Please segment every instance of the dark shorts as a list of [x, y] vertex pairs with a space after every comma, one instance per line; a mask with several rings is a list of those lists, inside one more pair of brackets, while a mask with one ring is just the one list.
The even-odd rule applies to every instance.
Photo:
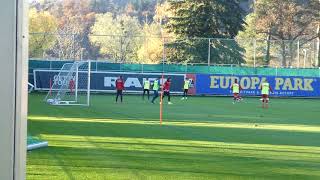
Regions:
[[239, 93], [233, 93], [234, 98], [235, 97], [238, 97], [239, 95]]
[[270, 96], [266, 94], [262, 94], [262, 98], [265, 99], [266, 99]]
[[158, 90], [153, 90], [155, 96], [158, 96], [159, 92], [158, 94]]

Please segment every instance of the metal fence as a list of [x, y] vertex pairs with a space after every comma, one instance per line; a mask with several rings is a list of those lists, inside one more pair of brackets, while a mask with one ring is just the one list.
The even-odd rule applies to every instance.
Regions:
[[[242, 67], [234, 65], [209, 66], [205, 65], [179, 64], [135, 64], [115, 63], [111, 63], [107, 61], [97, 60], [91, 60], [91, 72], [101, 72], [105, 71], [110, 72], [126, 72], [147, 73], [151, 72], [156, 73], [156, 72], [160, 73], [163, 72], [170, 73], [189, 74], [187, 73], [196, 74], [218, 74], [241, 75], [254, 75], [277, 76], [293, 76], [316, 77], [320, 77], [320, 68], [282, 68], [278, 67], [274, 68], [270, 67], [258, 67], [254, 68], [250, 67]], [[70, 61], [54, 60], [39, 60], [29, 59], [29, 74], [32, 75], [34, 70], [38, 69], [51, 70], [60, 70], [62, 66], [66, 63], [70, 63]]]
[[277, 40], [239, 39], [212, 39], [204, 38], [178, 39], [170, 37], [123, 36], [103, 35], [60, 34], [44, 33], [30, 33], [29, 50], [30, 58], [34, 59], [61, 60], [101, 60], [116, 63], [158, 64], [164, 61], [168, 64], [192, 64], [212, 66], [215, 65], [226, 65], [256, 67], [274, 67], [313, 68], [318, 66], [319, 56], [319, 49], [320, 43], [318, 39], [308, 40], [285, 41]]
[[[159, 73], [163, 72], [173, 74], [213, 74], [247, 76], [271, 76], [310, 77], [320, 77], [320, 68], [282, 68], [276, 67], [277, 68], [268, 67], [258, 67], [254, 68], [250, 67], [240, 67], [235, 65], [211, 66], [204, 65], [180, 64], [135, 64], [115, 63], [111, 63], [107, 61], [98, 60], [94, 61], [91, 61], [91, 72], [120, 72], [143, 73], [148, 73], [150, 72], [155, 73]], [[29, 82], [34, 82], [34, 70], [60, 70], [62, 66], [71, 61], [53, 60], [37, 60], [29, 59]]]

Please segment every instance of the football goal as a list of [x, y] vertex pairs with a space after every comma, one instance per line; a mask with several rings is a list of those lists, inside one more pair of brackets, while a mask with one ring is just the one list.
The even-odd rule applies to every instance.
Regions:
[[64, 64], [60, 71], [55, 75], [53, 79], [53, 83], [50, 85], [50, 89], [46, 97], [45, 96], [45, 101], [53, 105], [79, 105], [90, 106], [90, 87], [91, 65], [91, 61], [77, 61], [79, 62], [68, 63]]

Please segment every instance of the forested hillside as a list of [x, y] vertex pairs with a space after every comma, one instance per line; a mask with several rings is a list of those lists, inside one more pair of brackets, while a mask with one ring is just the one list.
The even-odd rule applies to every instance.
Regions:
[[[317, 0], [310, 0], [306, 1], [296, 0], [281, 1], [277, 0], [265, 0], [257, 1], [254, 5], [252, 0], [230, 0], [226, 1], [214, 0], [191, 0], [187, 1], [165, 0], [35, 0], [30, 2], [29, 22], [30, 38], [30, 57], [35, 58], [66, 59], [101, 59], [116, 62], [139, 63], [157, 63], [161, 61], [165, 51], [166, 61], [178, 63], [205, 63], [209, 61], [214, 64], [251, 64], [253, 59], [262, 65], [269, 65], [275, 60], [281, 62], [282, 66], [291, 66], [296, 55], [295, 41], [301, 41], [301, 45], [311, 45], [312, 40], [319, 39], [319, 4]], [[316, 58], [316, 48], [315, 46], [307, 50]], [[258, 39], [262, 41], [253, 43], [252, 39]]]

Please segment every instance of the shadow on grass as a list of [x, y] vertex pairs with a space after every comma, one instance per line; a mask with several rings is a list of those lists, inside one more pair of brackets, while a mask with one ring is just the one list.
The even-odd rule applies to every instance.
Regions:
[[320, 133], [310, 132], [296, 132], [272, 130], [260, 129], [227, 128], [213, 127], [194, 127], [190, 126], [186, 127], [182, 126], [160, 126], [157, 124], [142, 124], [110, 123], [88, 122], [79, 122], [57, 121], [49, 120], [51, 121], [41, 121], [29, 120], [29, 132], [34, 135], [41, 134], [71, 135], [76, 136], [87, 136], [110, 137], [122, 137], [139, 138], [162, 139], [185, 140], [204, 141], [227, 142], [253, 144], [289, 145], [300, 146], [314, 146], [319, 147], [320, 143], [319, 139]]
[[[244, 151], [252, 153], [257, 152], [257, 151], [263, 153], [261, 152], [283, 153], [291, 153], [296, 155], [297, 156], [301, 155], [304, 156], [310, 156], [319, 157], [320, 160], [320, 151], [318, 152], [312, 151], [298, 150], [294, 148], [287, 147], [286, 149], [272, 149], [270, 148], [266, 149], [250, 147], [246, 147], [226, 146], [218, 146], [220, 145], [213, 146], [197, 145], [199, 146], [188, 144], [168, 144], [139, 142], [122, 142], [94, 141], [86, 136], [86, 141], [80, 140], [67, 140], [68, 143], [79, 144], [83, 142], [88, 142], [93, 146], [102, 148], [103, 147], [110, 145], [110, 147], [119, 145], [122, 146], [128, 146], [126, 147], [135, 146], [145, 146], [149, 149], [153, 147], [168, 148], [170, 149], [175, 148], [185, 149], [192, 148], [192, 151], [187, 151], [183, 153], [190, 154], [196, 154], [200, 153], [205, 154], [210, 154], [209, 150], [213, 150], [214, 149], [223, 151], [225, 150]], [[61, 140], [55, 139], [55, 143], [57, 143], [61, 144], [65, 143], [65, 140]], [[156, 151], [160, 148], [154, 148], [152, 150]], [[268, 158], [272, 159], [275, 157], [270, 157]]]
[[[228, 177], [233, 176], [246, 177], [249, 179], [256, 178], [279, 179], [304, 179], [308, 178], [313, 179], [320, 179], [320, 173], [310, 173], [318, 167], [314, 164], [309, 164], [303, 161], [297, 162], [273, 159], [274, 160], [251, 157], [230, 157], [222, 155], [210, 154], [195, 155], [193, 156], [188, 154], [156, 151], [157, 152], [128, 150], [120, 149], [107, 149], [97, 146], [94, 148], [70, 147], [56, 147], [54, 146], [49, 149], [43, 151], [44, 156], [39, 155], [40, 162], [35, 159], [30, 162], [31, 165], [46, 166], [61, 166], [65, 173], [68, 174], [69, 178], [74, 179], [75, 177], [69, 175], [77, 168], [84, 168], [88, 171], [93, 171], [97, 169], [123, 169], [131, 171], [152, 171], [165, 174], [169, 172], [176, 173], [191, 173], [199, 176], [206, 175], [216, 175]], [[299, 167], [299, 171], [294, 170]], [[56, 159], [53, 162], [52, 158]]]

